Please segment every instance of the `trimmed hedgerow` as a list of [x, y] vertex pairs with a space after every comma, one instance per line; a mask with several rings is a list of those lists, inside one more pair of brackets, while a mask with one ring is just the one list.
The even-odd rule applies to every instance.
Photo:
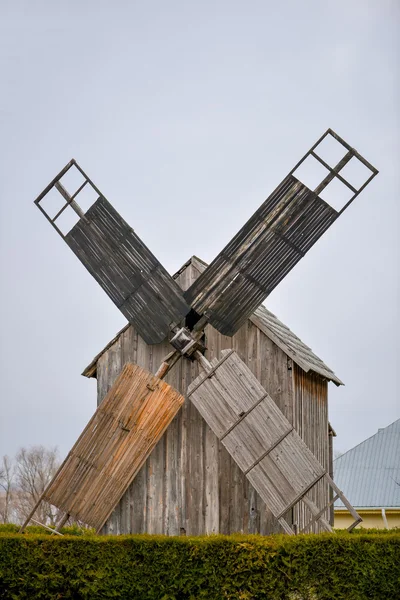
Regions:
[[[95, 535], [95, 530], [92, 528], [82, 528], [76, 524], [72, 524], [74, 525], [65, 526], [60, 529], [60, 533], [64, 535], [68, 535], [79, 536]], [[29, 525], [24, 529], [24, 534], [29, 534], [52, 535], [52, 532], [40, 525]], [[16, 524], [9, 523], [7, 524], [0, 524], [0, 534], [5, 533], [18, 533], [21, 526]]]
[[393, 599], [399, 597], [400, 583], [400, 535], [328, 534], [296, 536], [246, 536], [172, 537], [150, 536], [70, 536], [58, 537], [32, 534], [20, 535], [0, 534], [0, 599], [102, 599], [107, 598], [156, 600], [209, 599], [280, 599], [296, 600], [305, 599]]
[[[377, 534], [381, 535], [384, 534], [388, 534], [392, 535], [396, 534], [400, 535], [400, 527], [395, 527], [390, 529], [368, 528], [364, 528], [361, 526], [356, 529], [351, 530], [349, 533], [352, 534]], [[334, 530], [339, 532], [346, 533], [346, 529], [345, 531], [341, 530], [337, 529], [339, 530]]]

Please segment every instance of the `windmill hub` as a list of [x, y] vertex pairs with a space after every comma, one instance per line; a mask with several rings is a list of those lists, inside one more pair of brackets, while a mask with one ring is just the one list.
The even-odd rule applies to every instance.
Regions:
[[171, 345], [183, 355], [187, 355], [190, 356], [201, 346], [200, 342], [196, 339], [186, 327], [183, 327], [177, 331], [170, 341]]

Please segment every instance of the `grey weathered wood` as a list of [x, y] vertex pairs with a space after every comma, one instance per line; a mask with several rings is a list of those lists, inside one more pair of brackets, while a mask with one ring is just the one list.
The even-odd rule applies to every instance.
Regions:
[[278, 520], [326, 473], [325, 468], [319, 463], [289, 422], [277, 407], [256, 378], [235, 352], [223, 349], [219, 363], [213, 360], [207, 373], [201, 376], [188, 387], [188, 396], [224, 445]]
[[348, 531], [351, 531], [358, 523], [362, 522], [362, 519], [355, 509], [348, 500], [329, 475], [330, 474], [326, 474], [325, 478], [326, 480], [333, 490], [341, 500], [346, 507], [354, 518], [354, 522], [348, 527]]
[[[71, 196], [60, 182], [57, 182], [55, 185], [56, 188], [64, 198], [66, 201], [66, 206], [71, 206], [76, 213], [77, 213], [80, 218], [84, 216], [84, 212], [74, 200], [72, 196]], [[61, 214], [62, 210], [62, 209], [55, 215], [54, 220]], [[87, 183], [85, 182], [84, 186]]]
[[[323, 517], [324, 513], [332, 506], [337, 499], [339, 499], [339, 495], [337, 493], [336, 495], [332, 497], [327, 505], [321, 510], [318, 513], [314, 514], [312, 518], [306, 526], [302, 529], [300, 533], [304, 533], [307, 532], [310, 527], [322, 517]], [[332, 526], [331, 522], [329, 524]]]
[[172, 324], [178, 324], [191, 309], [182, 296], [180, 288], [140, 239], [105, 198], [101, 195], [97, 200], [66, 235], [64, 239], [86, 268], [128, 320], [133, 324], [148, 343], [162, 342], [168, 334]]
[[319, 521], [324, 527], [327, 531], [331, 532], [333, 531], [331, 526], [322, 516], [328, 506], [324, 507], [322, 511], [318, 509], [318, 508], [307, 496], [303, 496], [301, 500], [309, 509], [314, 519]]
[[225, 335], [233, 335], [246, 320], [337, 218], [338, 213], [291, 174], [286, 177], [206, 270], [200, 276], [185, 294], [186, 301], [200, 314], [206, 314], [211, 324]]
[[[293, 369], [294, 399], [295, 414], [293, 423], [297, 431], [313, 454], [328, 472], [329, 468], [329, 446], [328, 435], [323, 433], [323, 430], [328, 431], [327, 381], [315, 373], [306, 373], [295, 364]], [[324, 478], [307, 494], [317, 506], [325, 506], [329, 501], [329, 486]], [[294, 507], [294, 520], [298, 525], [300, 530], [308, 522], [309, 518], [304, 506], [300, 503]], [[320, 523], [315, 523], [312, 528], [313, 533], [321, 530]]]
[[[274, 401], [267, 397], [258, 402], [257, 406], [243, 419], [237, 424], [227, 436], [223, 438], [223, 444], [244, 472], [248, 471], [252, 466], [261, 456], [272, 448], [282, 437], [286, 435], [292, 430], [292, 426], [274, 418], [274, 414], [270, 412]], [[278, 410], [275, 404], [273, 408]]]
[[[201, 418], [197, 421], [191, 421], [191, 402], [188, 398], [176, 418], [176, 429], [166, 432], [167, 441], [164, 447], [165, 465], [168, 475], [152, 479], [152, 484], [161, 491], [164, 520], [163, 533], [171, 535], [179, 527], [178, 533], [205, 533], [210, 532], [231, 533], [235, 531], [265, 534], [282, 531], [281, 526], [219, 440]], [[275, 403], [293, 425], [296, 412], [296, 423], [300, 424], [301, 435], [314, 444], [312, 451], [323, 457], [327, 422], [327, 383], [321, 378], [315, 383], [313, 373], [303, 373], [304, 379], [301, 389], [309, 382], [310, 392], [303, 402], [301, 394], [297, 393], [293, 365], [288, 365], [288, 357], [269, 337], [249, 321], [232, 337], [223, 336], [210, 325], [206, 327], [206, 356], [208, 360], [219, 359], [224, 348], [233, 348], [256, 376], [262, 386], [268, 390]], [[152, 352], [132, 326], [128, 326], [94, 363], [87, 374], [97, 373], [99, 403], [112, 384], [107, 382], [130, 360], [149, 370], [153, 363]], [[120, 533], [137, 533], [148, 532], [147, 501], [148, 495], [147, 462], [130, 487], [130, 527]], [[199, 373], [197, 363], [181, 359], [167, 375], [165, 380], [183, 393]], [[190, 261], [175, 280], [183, 289], [193, 281], [201, 268], [201, 262], [194, 264]], [[178, 494], [178, 514], [172, 530], [167, 519], [169, 499], [173, 497], [175, 487]], [[103, 532], [116, 532], [120, 511], [117, 507]], [[310, 519], [305, 511], [300, 516], [294, 515], [300, 529]], [[317, 505], [322, 507], [325, 497], [324, 485], [314, 499]], [[308, 406], [315, 402], [320, 408], [312, 422]], [[159, 345], [162, 358], [172, 349], [167, 342]], [[204, 443], [196, 445], [196, 452], [192, 451], [192, 436], [202, 438]], [[193, 487], [202, 492], [198, 495], [192, 493], [192, 466], [197, 479]], [[177, 464], [176, 472], [172, 472], [167, 465]], [[311, 437], [310, 429], [317, 433]], [[127, 500], [122, 498], [120, 506]]]

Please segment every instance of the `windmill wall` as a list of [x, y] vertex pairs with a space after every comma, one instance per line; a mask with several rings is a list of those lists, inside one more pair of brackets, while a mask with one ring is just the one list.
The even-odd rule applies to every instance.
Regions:
[[[280, 531], [280, 526], [190, 401], [187, 400], [125, 494], [104, 528], [104, 533], [144, 533], [174, 535], [198, 535], [217, 532], [227, 534], [236, 532], [265, 534]], [[306, 373], [250, 320], [232, 338], [223, 336], [210, 326], [206, 328], [206, 356], [209, 360], [220, 355], [221, 350], [233, 348], [253, 372], [323, 465], [329, 467], [328, 438], [327, 381], [311, 371]], [[131, 361], [152, 372], [156, 371], [164, 357], [172, 349], [168, 343], [147, 346], [132, 326], [128, 326], [99, 357], [96, 366], [99, 404], [103, 399], [126, 362]], [[182, 358], [167, 375], [165, 380], [185, 395], [188, 384], [198, 375], [198, 363]], [[177, 275], [177, 283], [186, 290], [200, 273], [194, 264], [190, 263]], [[319, 507], [328, 503], [327, 487], [318, 483], [311, 496]], [[297, 523], [300, 529], [311, 517], [296, 508], [287, 521]]]

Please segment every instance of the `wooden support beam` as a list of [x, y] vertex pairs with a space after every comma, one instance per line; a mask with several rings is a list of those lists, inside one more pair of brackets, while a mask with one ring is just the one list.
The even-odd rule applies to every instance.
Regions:
[[331, 486], [346, 507], [355, 520], [350, 526], [347, 530], [350, 532], [357, 525], [363, 520], [348, 500], [343, 493], [338, 487], [330, 476], [326, 473], [325, 477], [330, 486]]
[[322, 526], [329, 532], [333, 532], [331, 525], [320, 515], [320, 511], [316, 505], [310, 499], [305, 496], [304, 495], [301, 499], [301, 500], [309, 509], [312, 514], [315, 518], [315, 520], [319, 520]]
[[281, 516], [278, 520], [278, 521], [286, 533], [290, 535], [295, 535], [295, 531], [290, 527], [286, 520], [282, 517]]
[[320, 184], [315, 188], [314, 192], [317, 196], [323, 191], [345, 165], [349, 162], [353, 155], [353, 154], [350, 150], [339, 162], [334, 168], [332, 168], [328, 174]]
[[197, 350], [194, 354], [194, 356], [204, 370], [208, 373], [212, 369], [212, 365], [211, 364], [200, 351]]
[[177, 350], [170, 353], [164, 358], [155, 375], [157, 378], [163, 379], [167, 374], [170, 369], [174, 366], [181, 356], [180, 352]]
[[69, 513], [65, 513], [65, 514], [59, 522], [54, 531], [54, 533], [56, 533], [60, 531], [60, 530], [65, 524], [68, 520], [70, 516], [70, 514]]
[[310, 521], [304, 526], [300, 532], [300, 533], [304, 533], [317, 521], [322, 517], [325, 512], [339, 497], [340, 496], [336, 495], [330, 501], [318, 514], [314, 515]]
[[[170, 369], [174, 366], [181, 356], [186, 355], [178, 350], [175, 350], [167, 355], [163, 360], [156, 373], [155, 372], [156, 377], [162, 379], [166, 376]], [[204, 370], [208, 371], [211, 369], [211, 365], [198, 349], [193, 354], [193, 356], [200, 364]], [[203, 335], [204, 331], [202, 329], [193, 332], [192, 335], [194, 343], [197, 343]]]
[[60, 536], [64, 536], [60, 532], [40, 522], [35, 519], [31, 518], [30, 520], [46, 529], [47, 530]]
[[81, 219], [84, 215], [84, 213], [81, 208], [60, 182], [56, 182], [54, 186], [64, 198], [66, 200], [67, 204], [71, 206], [73, 209], [78, 215]]
[[43, 499], [46, 491], [49, 486], [47, 486], [47, 487], [40, 496], [31, 511], [28, 515], [22, 526], [20, 528], [18, 533], [22, 533], [31, 520], [34, 521], [33, 516]]

